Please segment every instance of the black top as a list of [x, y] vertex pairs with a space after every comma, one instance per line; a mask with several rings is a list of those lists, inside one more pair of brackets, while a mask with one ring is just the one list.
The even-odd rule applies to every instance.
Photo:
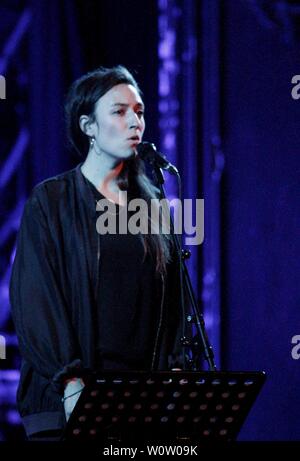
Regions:
[[157, 330], [157, 306], [154, 301], [157, 295], [163, 307], [164, 317], [160, 323], [160, 340], [155, 342], [155, 367], [166, 370], [176, 359], [179, 341], [175, 341], [180, 313], [178, 287], [178, 257], [167, 268], [167, 275], [159, 281], [164, 297], [157, 291], [153, 297], [154, 266], [153, 262], [142, 264], [142, 247], [136, 235], [117, 236], [112, 244], [109, 236], [100, 237], [96, 230], [97, 215], [94, 192], [87, 184], [78, 165], [75, 169], [46, 180], [35, 187], [25, 206], [17, 241], [17, 249], [12, 271], [10, 286], [10, 297], [12, 313], [22, 358], [22, 365], [17, 397], [18, 407], [28, 435], [42, 430], [59, 429], [66, 424], [62, 399], [65, 378], [72, 376], [82, 376], [86, 371], [95, 370], [100, 366], [110, 367], [112, 363], [129, 368], [135, 367], [148, 368], [153, 348], [153, 340]]
[[[97, 301], [97, 321], [98, 329], [97, 348], [99, 356], [99, 364], [102, 369], [150, 369], [159, 325], [161, 282], [155, 270], [155, 262], [149, 253], [144, 259], [144, 248], [140, 234], [119, 234], [118, 229], [119, 215], [124, 212], [124, 208], [116, 204], [114, 216], [116, 223], [116, 234], [109, 233], [100, 235], [101, 260], [99, 270], [99, 281]], [[95, 202], [105, 198], [87, 178], [85, 179], [95, 198]], [[127, 210], [127, 223], [132, 213]], [[98, 211], [99, 215], [105, 211]]]

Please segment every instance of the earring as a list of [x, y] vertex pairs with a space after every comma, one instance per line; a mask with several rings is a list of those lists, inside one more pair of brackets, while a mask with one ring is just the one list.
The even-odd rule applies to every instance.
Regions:
[[90, 148], [93, 149], [94, 149], [94, 150], [96, 154], [96, 155], [101, 156], [101, 152], [97, 151], [95, 147], [95, 139], [96, 138], [92, 137], [90, 139]]

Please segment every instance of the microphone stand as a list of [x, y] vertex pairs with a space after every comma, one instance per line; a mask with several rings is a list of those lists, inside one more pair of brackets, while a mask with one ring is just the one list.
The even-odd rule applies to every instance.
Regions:
[[[196, 372], [200, 367], [200, 358], [202, 351], [208, 364], [210, 371], [216, 371], [216, 366], [214, 360], [214, 355], [212, 347], [209, 342], [205, 328], [205, 324], [203, 316], [198, 307], [188, 271], [184, 260], [190, 257], [190, 250], [182, 250], [178, 237], [174, 232], [174, 225], [171, 213], [169, 213], [170, 218], [171, 232], [174, 243], [179, 259], [179, 269], [181, 272], [180, 280], [184, 282], [184, 285], [180, 287], [182, 291], [184, 286], [186, 287], [192, 310], [192, 315], [188, 314], [182, 321], [193, 322], [197, 332], [195, 336], [190, 340], [184, 336], [181, 339], [182, 348], [190, 348], [192, 357], [189, 361], [190, 368]], [[152, 166], [154, 179], [159, 188], [162, 200], [166, 198], [164, 187], [164, 177], [161, 169], [154, 161], [150, 162]]]

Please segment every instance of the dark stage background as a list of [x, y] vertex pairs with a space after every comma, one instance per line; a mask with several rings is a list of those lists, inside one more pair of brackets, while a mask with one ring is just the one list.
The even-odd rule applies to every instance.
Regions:
[[[15, 404], [15, 396], [20, 360], [9, 307], [8, 286], [16, 236], [24, 204], [33, 186], [44, 179], [73, 167], [81, 160], [68, 150], [64, 130], [63, 102], [68, 85], [83, 73], [99, 66], [125, 65], [134, 73], [144, 93], [147, 126], [144, 139], [155, 143], [181, 171], [184, 198], [205, 198], [205, 239], [203, 245], [191, 247], [192, 257], [188, 264], [195, 293], [205, 317], [208, 334], [214, 349], [218, 368], [224, 370], [265, 370], [267, 381], [240, 433], [239, 440], [300, 440], [299, 359], [294, 337], [300, 334], [300, 213], [299, 209], [300, 189], [300, 100], [292, 98], [292, 78], [300, 73], [300, 1], [242, 0], [98, 0], [37, 0], [25, 1], [2, 0], [0, 4], [0, 74], [6, 78], [6, 95], [0, 94], [0, 334], [6, 343], [6, 358], [0, 359], [0, 440], [22, 440], [24, 436]], [[176, 186], [166, 175], [169, 197], [177, 196]]]

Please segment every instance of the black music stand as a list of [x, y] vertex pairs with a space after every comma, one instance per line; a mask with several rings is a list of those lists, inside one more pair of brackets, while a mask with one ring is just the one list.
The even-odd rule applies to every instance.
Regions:
[[222, 441], [230, 441], [235, 440], [265, 380], [265, 372], [214, 372], [210, 371], [198, 372], [183, 371], [143, 372], [106, 372], [97, 372], [90, 376], [66, 427], [63, 440], [80, 441], [88, 440], [126, 442], [164, 441], [175, 442], [185, 441], [196, 442], [217, 440]]

